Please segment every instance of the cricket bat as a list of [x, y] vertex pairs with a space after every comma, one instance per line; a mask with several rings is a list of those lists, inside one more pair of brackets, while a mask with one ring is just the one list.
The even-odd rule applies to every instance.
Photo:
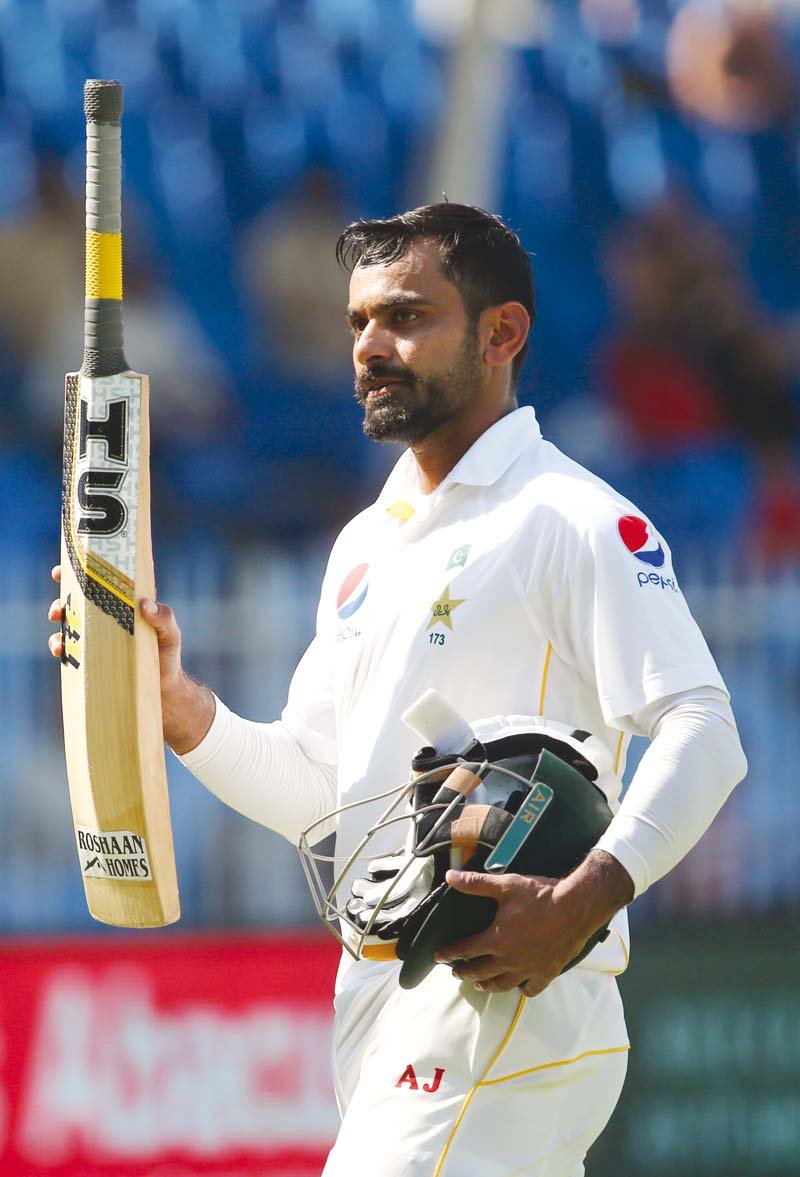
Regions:
[[118, 81], [87, 80], [84, 91], [87, 138], [86, 171], [86, 268], [84, 354], [81, 371], [66, 375], [61, 546], [63, 619], [61, 683], [66, 765], [79, 860], [90, 915], [105, 923], [126, 927], [158, 927], [179, 919], [179, 900], [173, 848], [163, 742], [156, 633], [138, 614], [141, 597], [156, 598], [150, 522], [148, 377], [130, 371], [122, 349], [121, 124], [123, 89]]

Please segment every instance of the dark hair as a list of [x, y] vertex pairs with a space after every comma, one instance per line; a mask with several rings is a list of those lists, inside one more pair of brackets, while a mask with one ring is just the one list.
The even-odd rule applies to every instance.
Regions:
[[[474, 206], [445, 202], [420, 207], [390, 218], [356, 221], [346, 227], [337, 241], [336, 257], [342, 267], [352, 272], [357, 266], [387, 265], [401, 258], [414, 243], [425, 240], [438, 242], [442, 268], [445, 275], [459, 290], [468, 316], [474, 323], [485, 308], [507, 301], [517, 301], [525, 307], [533, 324], [535, 309], [532, 264], [517, 235], [497, 216]], [[512, 362], [512, 382], [516, 382], [528, 349], [527, 341]]]

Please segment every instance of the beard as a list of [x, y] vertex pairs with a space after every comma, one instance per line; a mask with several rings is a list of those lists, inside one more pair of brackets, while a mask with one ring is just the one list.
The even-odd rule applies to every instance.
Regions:
[[[380, 442], [400, 442], [411, 444], [422, 441], [444, 423], [460, 413], [480, 387], [481, 370], [477, 353], [477, 340], [466, 337], [452, 366], [446, 372], [422, 375], [405, 366], [377, 364], [365, 370], [355, 381], [356, 398], [365, 410], [363, 429], [367, 437]], [[366, 386], [381, 378], [394, 381], [385, 395], [375, 402], [368, 399]]]

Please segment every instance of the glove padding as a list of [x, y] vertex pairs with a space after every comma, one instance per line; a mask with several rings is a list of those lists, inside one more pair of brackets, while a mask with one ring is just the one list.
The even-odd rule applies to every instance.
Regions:
[[[346, 912], [358, 929], [368, 937], [363, 954], [368, 958], [377, 955], [369, 950], [371, 936], [383, 942], [396, 941], [396, 956], [401, 959], [429, 912], [431, 896], [439, 897], [443, 889], [446, 872], [451, 864], [451, 850], [454, 846], [462, 851], [465, 866], [470, 864], [478, 847], [482, 850], [481, 863], [512, 819], [512, 814], [487, 805], [459, 805], [437, 830], [433, 841], [425, 823], [418, 820], [413, 825], [413, 845], [368, 863], [367, 877], [353, 881]], [[415, 812], [429, 805], [430, 797], [416, 797]], [[525, 795], [520, 791], [515, 796], [514, 812]]]
[[[442, 767], [436, 779], [420, 782], [414, 787], [409, 806], [410, 827], [405, 846], [397, 851], [368, 862], [366, 878], [355, 879], [345, 911], [359, 931], [368, 935], [364, 946], [369, 950], [369, 937], [376, 937], [381, 941], [396, 941], [407, 922], [433, 890], [442, 884], [450, 855], [441, 853], [442, 841], [449, 839], [451, 821], [444, 823], [437, 844], [421, 855], [414, 852], [423, 843], [437, 819], [441, 817], [442, 807], [431, 808], [431, 804], [442, 783], [442, 775], [447, 775], [457, 759], [454, 755], [444, 759], [442, 765], [433, 760], [426, 768]], [[367, 951], [364, 956], [374, 955]]]
[[347, 913], [361, 931], [384, 940], [397, 939], [397, 921], [406, 921], [433, 889], [436, 870], [433, 857], [418, 857], [408, 850], [403, 850], [371, 861], [368, 865], [366, 877], [353, 881], [351, 897], [346, 906]]

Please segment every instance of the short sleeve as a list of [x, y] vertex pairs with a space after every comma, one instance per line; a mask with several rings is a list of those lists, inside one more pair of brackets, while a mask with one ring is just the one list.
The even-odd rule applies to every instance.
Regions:
[[604, 717], [609, 726], [622, 726], [618, 722], [661, 698], [702, 686], [727, 690], [704, 638], [691, 613], [676, 578], [668, 545], [650, 522], [641, 515], [604, 498], [593, 504], [580, 528], [573, 528], [570, 538], [564, 542], [564, 560], [559, 562], [568, 585], [566, 617], [562, 608], [557, 624], [582, 676], [595, 683]]

